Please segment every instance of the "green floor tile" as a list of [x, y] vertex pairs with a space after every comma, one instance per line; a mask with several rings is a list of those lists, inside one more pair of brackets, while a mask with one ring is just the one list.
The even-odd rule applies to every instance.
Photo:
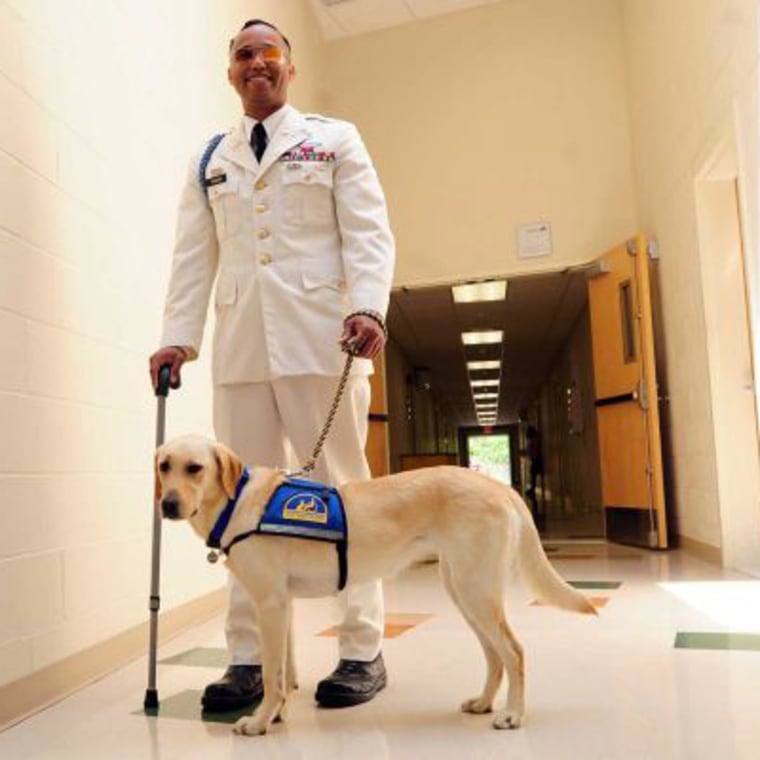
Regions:
[[618, 589], [622, 584], [622, 582], [616, 581], [568, 581], [569, 585], [577, 589]]
[[679, 632], [676, 636], [674, 648], [681, 648], [711, 650], [731, 650], [760, 651], [760, 635], [747, 633], [713, 632]]
[[170, 665], [179, 665], [197, 667], [220, 668], [224, 668], [228, 665], [229, 656], [225, 648], [205, 648], [199, 647], [159, 661], [161, 664]]
[[160, 696], [160, 704], [158, 710], [137, 710], [132, 712], [133, 715], [146, 715], [150, 717], [166, 718], [206, 722], [233, 724], [241, 717], [252, 714], [254, 706], [244, 708], [238, 711], [223, 713], [212, 713], [202, 710], [201, 703], [202, 691], [188, 690], [166, 697]]

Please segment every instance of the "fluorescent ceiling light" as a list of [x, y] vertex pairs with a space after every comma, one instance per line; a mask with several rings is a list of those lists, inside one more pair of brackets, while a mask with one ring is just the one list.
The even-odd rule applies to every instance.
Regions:
[[496, 281], [483, 282], [452, 286], [452, 291], [454, 302], [459, 303], [465, 303], [483, 301], [493, 301], [504, 300], [506, 296], [507, 283], [505, 279]]
[[499, 369], [502, 363], [498, 360], [486, 360], [484, 361], [471, 361], [467, 362], [467, 366], [468, 370], [478, 370]]
[[498, 402], [494, 401], [480, 401], [479, 399], [475, 399], [475, 406], [478, 411], [493, 410], [498, 409]]
[[478, 387], [497, 386], [501, 383], [498, 378], [493, 379], [481, 379], [471, 380], [470, 383], [472, 387]]
[[496, 399], [500, 398], [498, 393], [485, 392], [481, 391], [479, 392], [474, 392], [473, 395], [476, 401], [479, 401], [485, 399]]
[[501, 343], [503, 336], [503, 330], [491, 330], [489, 331], [470, 331], [462, 333], [462, 340], [465, 345], [475, 345], [492, 344]]

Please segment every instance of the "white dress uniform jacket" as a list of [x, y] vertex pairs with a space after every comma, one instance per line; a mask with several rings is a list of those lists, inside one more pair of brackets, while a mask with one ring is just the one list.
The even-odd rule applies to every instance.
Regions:
[[[207, 198], [197, 174], [203, 149], [191, 163], [180, 203], [172, 272], [166, 301], [162, 345], [187, 345], [199, 352], [211, 289], [216, 277], [213, 376], [215, 384], [262, 382], [284, 376], [306, 374], [340, 375], [345, 359], [337, 344], [345, 316], [358, 309], [371, 309], [384, 315], [387, 309], [394, 261], [394, 246], [384, 198], [373, 164], [355, 127], [351, 123], [299, 112], [289, 105], [259, 165], [248, 142], [243, 121], [220, 141], [207, 167], [206, 176], [211, 182]], [[353, 374], [370, 374], [372, 362], [362, 359], [354, 361]]]

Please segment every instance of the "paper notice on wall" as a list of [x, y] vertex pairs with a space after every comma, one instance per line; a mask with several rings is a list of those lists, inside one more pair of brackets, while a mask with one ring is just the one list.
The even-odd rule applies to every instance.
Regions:
[[530, 258], [550, 255], [552, 251], [551, 232], [550, 224], [546, 222], [539, 222], [537, 223], [519, 225], [517, 228], [517, 245], [519, 258]]

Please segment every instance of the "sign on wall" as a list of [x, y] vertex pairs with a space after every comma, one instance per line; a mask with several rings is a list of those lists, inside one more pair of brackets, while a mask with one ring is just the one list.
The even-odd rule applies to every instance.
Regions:
[[519, 225], [517, 228], [517, 249], [519, 258], [532, 258], [550, 255], [552, 251], [551, 228], [549, 222], [538, 222], [536, 223]]

